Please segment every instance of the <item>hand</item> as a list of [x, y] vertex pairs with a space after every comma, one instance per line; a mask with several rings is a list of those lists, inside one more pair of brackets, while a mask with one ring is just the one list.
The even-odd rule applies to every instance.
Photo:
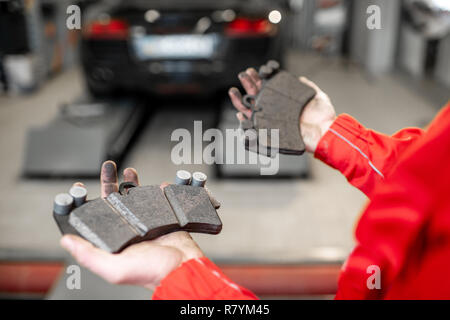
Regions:
[[[316, 95], [308, 104], [304, 109], [300, 117], [299, 121], [302, 137], [308, 152], [314, 153], [319, 142], [322, 137], [329, 128], [336, 118], [336, 114], [333, 106], [328, 96], [315, 84], [311, 81], [301, 76], [299, 80], [317, 91]], [[263, 82], [255, 69], [249, 67], [245, 72], [241, 72], [238, 77], [247, 94], [254, 95], [258, 94]], [[243, 105], [242, 100], [242, 96], [238, 89], [234, 87], [229, 90], [229, 95], [234, 106], [238, 110], [237, 117], [239, 121], [244, 121], [246, 116], [249, 120], [253, 112]]]
[[[141, 242], [128, 247], [118, 254], [112, 254], [95, 247], [87, 241], [74, 235], [65, 235], [61, 240], [61, 245], [72, 254], [79, 264], [89, 269], [109, 282], [116, 284], [138, 285], [153, 290], [165, 276], [184, 262], [190, 259], [203, 257], [203, 253], [188, 233], [180, 231], [164, 235], [154, 240]], [[101, 194], [103, 198], [107, 197], [110, 193], [118, 191], [118, 182], [116, 164], [111, 161], [107, 161], [102, 165], [101, 174]], [[139, 184], [136, 170], [128, 168], [123, 171], [124, 181]], [[84, 186], [80, 182], [74, 185]], [[161, 188], [165, 187], [169, 184], [162, 184]]]

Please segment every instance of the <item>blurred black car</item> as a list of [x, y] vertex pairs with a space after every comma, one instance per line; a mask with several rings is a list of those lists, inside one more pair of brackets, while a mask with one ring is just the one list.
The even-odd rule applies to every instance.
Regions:
[[219, 1], [205, 0], [168, 0], [162, 1], [128, 0], [112, 3], [105, 1], [90, 8], [85, 20], [81, 48], [81, 59], [88, 89], [94, 95], [106, 94], [118, 90], [137, 90], [161, 95], [176, 94], [213, 94], [237, 83], [237, 73], [249, 66], [258, 66], [270, 59], [282, 60], [283, 44], [282, 29], [285, 18], [283, 11], [274, 0], [223, 0]]

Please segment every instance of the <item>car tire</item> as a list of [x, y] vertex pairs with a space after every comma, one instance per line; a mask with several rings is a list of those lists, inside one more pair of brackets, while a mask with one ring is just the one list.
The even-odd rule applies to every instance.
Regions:
[[87, 82], [86, 80], [86, 88], [90, 96], [95, 97], [102, 97], [111, 95], [113, 93], [113, 89], [109, 86], [104, 84], [94, 83], [88, 80]]

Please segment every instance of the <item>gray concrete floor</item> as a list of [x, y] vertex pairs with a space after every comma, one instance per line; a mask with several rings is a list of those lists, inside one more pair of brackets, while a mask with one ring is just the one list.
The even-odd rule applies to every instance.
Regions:
[[[353, 247], [353, 231], [356, 220], [366, 199], [364, 195], [349, 185], [341, 175], [320, 162], [311, 160], [312, 180], [263, 181], [229, 180], [225, 181], [209, 180], [209, 188], [223, 204], [220, 214], [224, 225], [223, 232], [217, 236], [198, 235], [194, 236], [207, 255], [218, 259], [255, 260], [278, 262], [302, 261], [321, 258], [342, 259]], [[24, 97], [0, 97], [0, 160], [2, 176], [0, 187], [0, 248], [9, 253], [32, 252], [39, 256], [65, 256], [58, 243], [60, 235], [51, 217], [52, 199], [55, 194], [68, 189], [71, 181], [57, 180], [24, 180], [20, 177], [26, 130], [31, 127], [45, 125], [57, 112], [57, 105], [64, 101], [68, 102], [82, 93], [81, 74], [75, 69], [66, 72], [48, 81], [42, 89], [33, 95]], [[308, 76], [329, 94], [338, 113], [349, 113], [361, 121], [364, 125], [386, 133], [392, 133], [403, 127], [422, 125], [430, 121], [438, 108], [399, 82], [395, 75], [388, 75], [375, 80], [369, 80], [359, 68], [345, 65], [337, 59], [311, 56], [292, 53], [289, 57], [290, 71]], [[172, 181], [174, 173], [179, 168], [170, 162], [170, 133], [175, 127], [192, 126], [192, 120], [205, 115], [188, 112], [175, 115], [164, 110], [155, 116], [140, 137], [127, 160], [127, 165], [137, 168], [142, 184], [158, 183], [165, 180]], [[99, 183], [92, 181], [86, 181], [91, 197], [99, 197]], [[206, 166], [194, 167], [210, 174], [211, 168]]]

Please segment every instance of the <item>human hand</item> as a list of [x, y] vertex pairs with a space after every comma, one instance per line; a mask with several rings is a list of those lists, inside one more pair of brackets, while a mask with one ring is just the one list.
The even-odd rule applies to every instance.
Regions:
[[[298, 80], [313, 88], [316, 92], [315, 96], [305, 107], [300, 116], [299, 123], [302, 137], [308, 152], [314, 153], [319, 142], [322, 137], [329, 128], [336, 118], [335, 110], [328, 96], [315, 84], [311, 81], [301, 76]], [[257, 95], [262, 85], [262, 81], [255, 69], [249, 67], [245, 72], [241, 72], [238, 77], [247, 94], [252, 95]], [[229, 95], [234, 107], [238, 110], [237, 117], [239, 121], [244, 121], [245, 118], [250, 119], [252, 115], [252, 111], [244, 106], [242, 102], [242, 96], [238, 89], [234, 87], [229, 90]]]
[[[69, 251], [79, 264], [87, 268], [107, 281], [116, 284], [125, 284], [142, 286], [152, 290], [157, 286], [163, 278], [187, 260], [203, 257], [203, 253], [188, 233], [183, 231], [166, 234], [154, 240], [141, 242], [128, 247], [118, 254], [112, 254], [95, 247], [89, 242], [77, 236], [71, 235], [65, 235], [61, 240], [62, 247]], [[118, 184], [117, 169], [115, 163], [107, 160], [102, 166], [101, 173], [101, 196], [105, 199], [110, 193], [118, 191]], [[123, 181], [139, 184], [136, 169], [128, 168], [123, 171]], [[161, 184], [162, 189], [169, 184]], [[82, 182], [74, 185], [83, 186]]]

